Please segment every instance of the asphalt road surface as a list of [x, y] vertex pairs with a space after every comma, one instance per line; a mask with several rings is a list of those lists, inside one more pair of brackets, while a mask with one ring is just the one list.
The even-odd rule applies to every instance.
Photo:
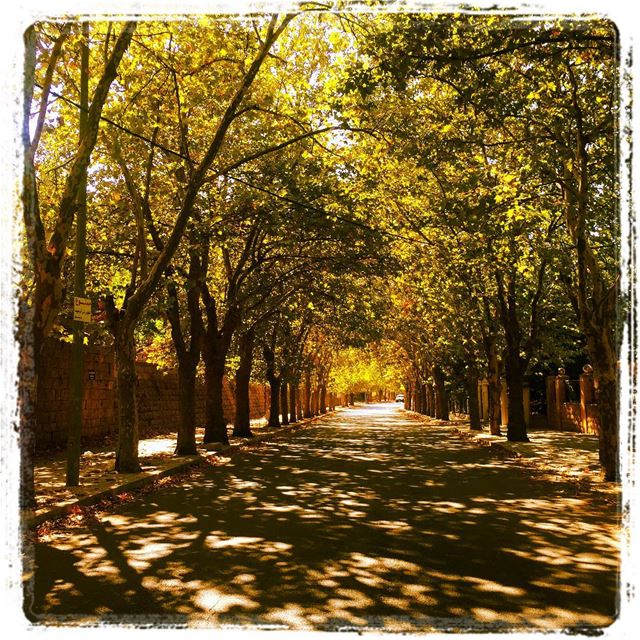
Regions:
[[616, 614], [619, 562], [617, 508], [594, 502], [565, 482], [536, 479], [518, 463], [506, 463], [488, 449], [451, 436], [445, 428], [430, 426], [405, 414], [397, 404], [379, 404], [343, 410], [298, 433], [234, 456], [227, 465], [199, 469], [181, 486], [165, 487], [35, 546], [35, 574], [28, 583], [24, 609], [32, 620], [45, 623], [110, 621], [137, 623], [307, 629], [439, 630], [527, 628], [560, 629], [610, 625]]

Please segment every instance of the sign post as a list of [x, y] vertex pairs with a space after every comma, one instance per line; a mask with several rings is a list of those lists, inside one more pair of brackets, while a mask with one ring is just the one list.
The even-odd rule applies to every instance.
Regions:
[[73, 320], [79, 322], [83, 323], [87, 323], [91, 322], [91, 301], [89, 298], [79, 297], [74, 297], [74, 313]]
[[[84, 381], [83, 377], [84, 359], [83, 354], [84, 332], [84, 323], [91, 321], [91, 301], [85, 297], [86, 227], [87, 199], [87, 174], [86, 168], [82, 176], [77, 201], [74, 282], [73, 347], [71, 369], [71, 417], [68, 434], [67, 449], [66, 486], [79, 486], [80, 449], [82, 426], [82, 413]], [[88, 102], [89, 48], [89, 22], [84, 22], [82, 26], [83, 41], [81, 51], [80, 103], [79, 118], [79, 131], [81, 144], [87, 126]]]

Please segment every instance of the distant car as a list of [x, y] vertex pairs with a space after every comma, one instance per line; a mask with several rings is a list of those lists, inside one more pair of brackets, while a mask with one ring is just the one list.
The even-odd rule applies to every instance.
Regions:
[[404, 394], [398, 394], [395, 399], [395, 402], [404, 402]]

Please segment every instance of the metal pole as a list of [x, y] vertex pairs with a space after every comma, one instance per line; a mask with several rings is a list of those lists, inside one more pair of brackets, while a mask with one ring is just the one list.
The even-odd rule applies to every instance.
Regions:
[[[82, 419], [84, 358], [83, 358], [84, 324], [81, 320], [73, 320], [73, 344], [71, 370], [71, 419], [69, 427], [67, 449], [66, 486], [79, 486], [80, 447], [83, 420]], [[85, 297], [86, 228], [86, 213], [87, 175], [85, 171], [81, 181], [77, 203], [74, 278], [74, 297]], [[83, 22], [82, 29], [80, 97], [79, 136], [81, 141], [86, 128], [88, 107], [89, 53], [89, 22]]]

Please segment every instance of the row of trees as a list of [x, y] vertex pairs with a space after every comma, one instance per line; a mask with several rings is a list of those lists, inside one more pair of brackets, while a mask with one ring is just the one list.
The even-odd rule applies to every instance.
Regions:
[[[70, 334], [72, 281], [65, 258], [71, 255], [80, 202], [87, 202], [88, 284], [104, 326], [91, 327], [92, 339], [111, 341], [115, 349], [119, 420], [116, 469], [121, 472], [138, 471], [138, 433], [135, 390], [135, 359], [141, 346], [155, 358], [166, 356], [169, 336], [174, 348], [164, 364], [178, 364], [182, 413], [176, 451], [180, 454], [195, 452], [194, 391], [199, 368], [204, 376], [207, 396], [205, 442], [227, 442], [226, 418], [222, 410], [222, 378], [230, 367], [235, 369], [237, 401], [235, 434], [249, 437], [248, 390], [255, 351], [262, 351], [264, 375], [272, 386], [270, 426], [296, 414], [295, 400], [301, 379], [307, 382], [303, 413], [312, 413], [311, 378], [315, 376], [319, 397], [312, 404], [324, 408], [331, 350], [337, 342], [336, 326], [358, 326], [367, 307], [354, 299], [364, 280], [378, 275], [386, 262], [380, 234], [366, 222], [356, 203], [341, 196], [341, 177], [334, 169], [334, 147], [344, 143], [334, 133], [352, 129], [347, 121], [336, 125], [326, 104], [321, 75], [327, 73], [327, 48], [302, 46], [312, 29], [329, 29], [320, 19], [296, 20], [291, 15], [254, 17], [231, 21], [202, 18], [177, 23], [75, 24], [37, 24], [26, 32], [24, 143], [26, 157], [23, 198], [26, 233], [24, 282], [21, 311], [23, 436], [26, 442], [33, 430], [40, 358], [46, 336]], [[80, 137], [76, 136], [83, 111], [79, 91], [85, 80], [92, 95]], [[80, 51], [87, 51], [86, 65], [78, 65]]]
[[[237, 392], [236, 435], [249, 435], [248, 384], [253, 376], [271, 384], [271, 424], [327, 404], [326, 397], [311, 401], [310, 389], [350, 391], [373, 374], [372, 361], [394, 365], [379, 376], [438, 386], [489, 378], [493, 431], [498, 427], [500, 375], [509, 387], [509, 439], [526, 439], [521, 386], [533, 363], [559, 360], [585, 347], [600, 383], [601, 459], [608, 479], [617, 474], [617, 207], [615, 50], [611, 24], [595, 22], [514, 23], [498, 16], [434, 16], [414, 14], [330, 14], [311, 11], [296, 15], [113, 24], [36, 24], [25, 35], [24, 183], [25, 265], [20, 310], [22, 427], [25, 442], [33, 432], [39, 360], [46, 337], [71, 334], [73, 281], [68, 256], [83, 260], [71, 251], [86, 216], [87, 286], [104, 322], [87, 326], [86, 337], [114, 344], [120, 420], [116, 467], [122, 473], [138, 470], [134, 364], [137, 354], [178, 369], [183, 412], [175, 450], [182, 455], [195, 451], [194, 387], [202, 374], [207, 394], [205, 442], [226, 442], [227, 432], [222, 407], [222, 376], [235, 375]], [[371, 342], [372, 358], [354, 356]], [[30, 487], [29, 469], [25, 465], [23, 486]], [[403, 353], [394, 355], [390, 339]]]
[[373, 29], [361, 23], [364, 54], [347, 81], [363, 97], [365, 123], [376, 122], [389, 144], [381, 152], [379, 189], [387, 193], [401, 177], [402, 197], [391, 200], [389, 220], [413, 232], [414, 242], [398, 284], [397, 314], [391, 330], [411, 361], [410, 386], [422, 389], [432, 382], [442, 403], [439, 414], [446, 414], [443, 371], [467, 384], [473, 428], [479, 426], [475, 387], [479, 376], [489, 379], [490, 429], [499, 433], [500, 377], [507, 379], [509, 420], [507, 438], [527, 441], [522, 386], [533, 364], [553, 363], [584, 353], [593, 366], [599, 386], [600, 458], [607, 479], [617, 478], [618, 438], [618, 323], [622, 317], [619, 278], [618, 172], [616, 163], [617, 91], [617, 52], [614, 26], [604, 21], [517, 22], [502, 16], [431, 16], [410, 14], [393, 16]]

